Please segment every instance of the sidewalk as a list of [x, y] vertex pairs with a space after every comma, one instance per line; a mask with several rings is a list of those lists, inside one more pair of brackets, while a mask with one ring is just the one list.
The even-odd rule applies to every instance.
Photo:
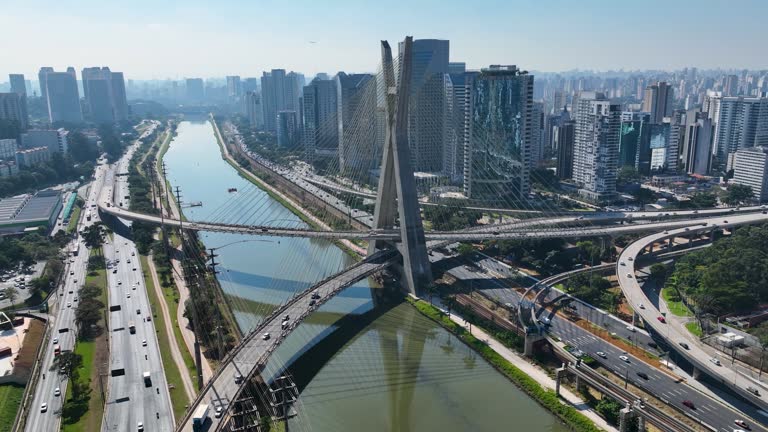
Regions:
[[[475, 337], [483, 341], [496, 352], [536, 381], [545, 388], [555, 390], [555, 380], [549, 376], [545, 370], [529, 362], [529, 360], [520, 354], [508, 348], [480, 329], [476, 326], [471, 326], [470, 333]], [[573, 407], [592, 421], [600, 428], [607, 431], [619, 431], [616, 427], [610, 425], [600, 416], [579, 396], [566, 387], [560, 386], [560, 399]], [[451, 320], [460, 325], [465, 327], [466, 323], [463, 317], [451, 312], [450, 316]], [[446, 314], [448, 310], [441, 305], [438, 299], [437, 298], [434, 305]]]
[[165, 330], [169, 341], [173, 341], [170, 344], [170, 349], [173, 360], [180, 372], [184, 389], [189, 400], [194, 400], [195, 396], [194, 386], [189, 375], [176, 338], [172, 328], [176, 320], [172, 320], [164, 297], [152, 255], [150, 254], [147, 260], [155, 291], [161, 311], [165, 321]]

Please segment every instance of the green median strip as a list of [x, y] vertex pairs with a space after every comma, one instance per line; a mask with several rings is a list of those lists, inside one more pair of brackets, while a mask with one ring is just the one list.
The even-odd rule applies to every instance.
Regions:
[[694, 321], [693, 321], [686, 323], [685, 326], [691, 334], [692, 334], [700, 338], [703, 334], [702, 330], [698, 322]]
[[454, 334], [461, 340], [477, 352], [497, 370], [509, 379], [540, 404], [559, 418], [572, 430], [578, 432], [596, 432], [601, 430], [588, 418], [571, 406], [562, 403], [554, 391], [545, 389], [536, 381], [511, 363], [487, 345], [470, 334], [461, 326], [452, 321], [449, 317], [430, 304], [420, 300], [414, 300], [408, 297], [409, 302], [415, 306], [420, 312]]
[[[141, 260], [145, 285], [153, 315], [154, 325], [155, 327], [165, 374], [170, 390], [169, 390], [175, 418], [181, 418], [185, 412], [185, 408], [189, 403], [183, 384], [180, 371], [173, 358], [170, 347], [171, 342], [168, 337], [166, 330], [168, 324], [165, 319], [162, 313], [158, 298], [155, 291], [155, 286], [149, 270], [149, 265], [147, 256], [141, 255]], [[194, 374], [194, 370], [190, 370], [190, 375]], [[186, 349], [181, 350], [183, 356]]]
[[666, 287], [662, 289], [662, 296], [665, 301], [670, 312], [671, 313], [676, 316], [686, 317], [693, 316], [692, 312], [689, 309], [682, 301], [680, 297], [677, 293], [675, 289], [670, 287]]

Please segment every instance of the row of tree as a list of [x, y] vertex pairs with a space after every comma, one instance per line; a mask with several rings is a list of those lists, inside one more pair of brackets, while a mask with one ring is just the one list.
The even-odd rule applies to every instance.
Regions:
[[713, 313], [719, 315], [736, 312], [745, 312], [751, 310], [757, 305], [768, 301], [768, 225], [740, 227], [731, 237], [718, 240], [711, 247], [687, 255], [679, 260], [666, 285], [675, 289], [694, 306], [698, 313]]

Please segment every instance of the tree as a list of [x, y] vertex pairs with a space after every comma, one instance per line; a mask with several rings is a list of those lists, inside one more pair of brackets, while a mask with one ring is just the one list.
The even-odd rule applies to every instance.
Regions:
[[649, 189], [644, 188], [640, 187], [634, 194], [636, 201], [641, 205], [643, 205], [655, 202], [659, 199], [656, 193]]
[[61, 371], [66, 376], [71, 379], [75, 378], [78, 368], [82, 366], [82, 356], [72, 351], [62, 351], [59, 355], [54, 357], [50, 370], [53, 371]]
[[78, 326], [79, 332], [84, 338], [88, 338], [92, 336], [96, 326], [101, 318], [101, 312], [105, 305], [99, 300], [92, 298], [81, 298], [75, 312], [75, 322]]
[[694, 208], [711, 208], [717, 206], [717, 197], [714, 193], [708, 192], [700, 192], [692, 195], [690, 201], [690, 202]]
[[753, 197], [753, 192], [751, 186], [744, 185], [738, 184], [731, 184], [723, 195], [722, 200], [725, 203], [729, 205], [736, 205], [741, 204], [749, 200]]
[[662, 283], [666, 277], [667, 269], [665, 265], [660, 263], [654, 263], [650, 268], [650, 279], [654, 281], [658, 284]]
[[74, 161], [80, 163], [80, 162], [91, 161], [97, 159], [99, 153], [97, 147], [88, 140], [82, 132], [78, 131], [73, 131], [67, 136], [68, 144], [68, 151]]
[[768, 349], [768, 322], [763, 322], [753, 329], [751, 333], [758, 339], [762, 349], [761, 356], [759, 371], [759, 379], [762, 373], [763, 366], [763, 362], [766, 349]]
[[460, 243], [458, 247], [457, 248], [458, 253], [463, 256], [465, 256], [473, 253], [474, 249], [472, 245], [467, 243]]
[[630, 166], [623, 166], [619, 171], [617, 175], [617, 183], [620, 185], [625, 185], [631, 183], [639, 183], [641, 179], [641, 175], [634, 167]]
[[17, 300], [18, 294], [14, 287], [8, 287], [3, 290], [3, 294], [7, 297], [12, 307], [12, 305], [14, 305], [16, 298]]
[[99, 222], [84, 228], [81, 234], [85, 243], [88, 248], [92, 249], [96, 249], [100, 248], [103, 244], [104, 238], [103, 239], [104, 234], [103, 233], [102, 224]]

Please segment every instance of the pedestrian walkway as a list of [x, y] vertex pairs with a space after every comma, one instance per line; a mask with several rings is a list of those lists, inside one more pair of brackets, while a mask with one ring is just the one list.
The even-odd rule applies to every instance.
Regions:
[[[496, 352], [536, 381], [545, 388], [555, 390], [555, 380], [549, 376], [545, 370], [540, 367], [533, 364], [526, 358], [522, 355], [508, 348], [476, 326], [469, 326], [466, 320], [452, 311], [449, 315], [452, 321], [462, 326], [468, 327], [471, 334], [478, 339], [483, 341]], [[563, 401], [572, 406], [592, 421], [600, 428], [607, 431], [619, 431], [614, 426], [610, 425], [600, 416], [579, 396], [566, 387], [560, 387], [560, 396]], [[445, 313], [448, 311], [440, 304], [434, 304]]]

